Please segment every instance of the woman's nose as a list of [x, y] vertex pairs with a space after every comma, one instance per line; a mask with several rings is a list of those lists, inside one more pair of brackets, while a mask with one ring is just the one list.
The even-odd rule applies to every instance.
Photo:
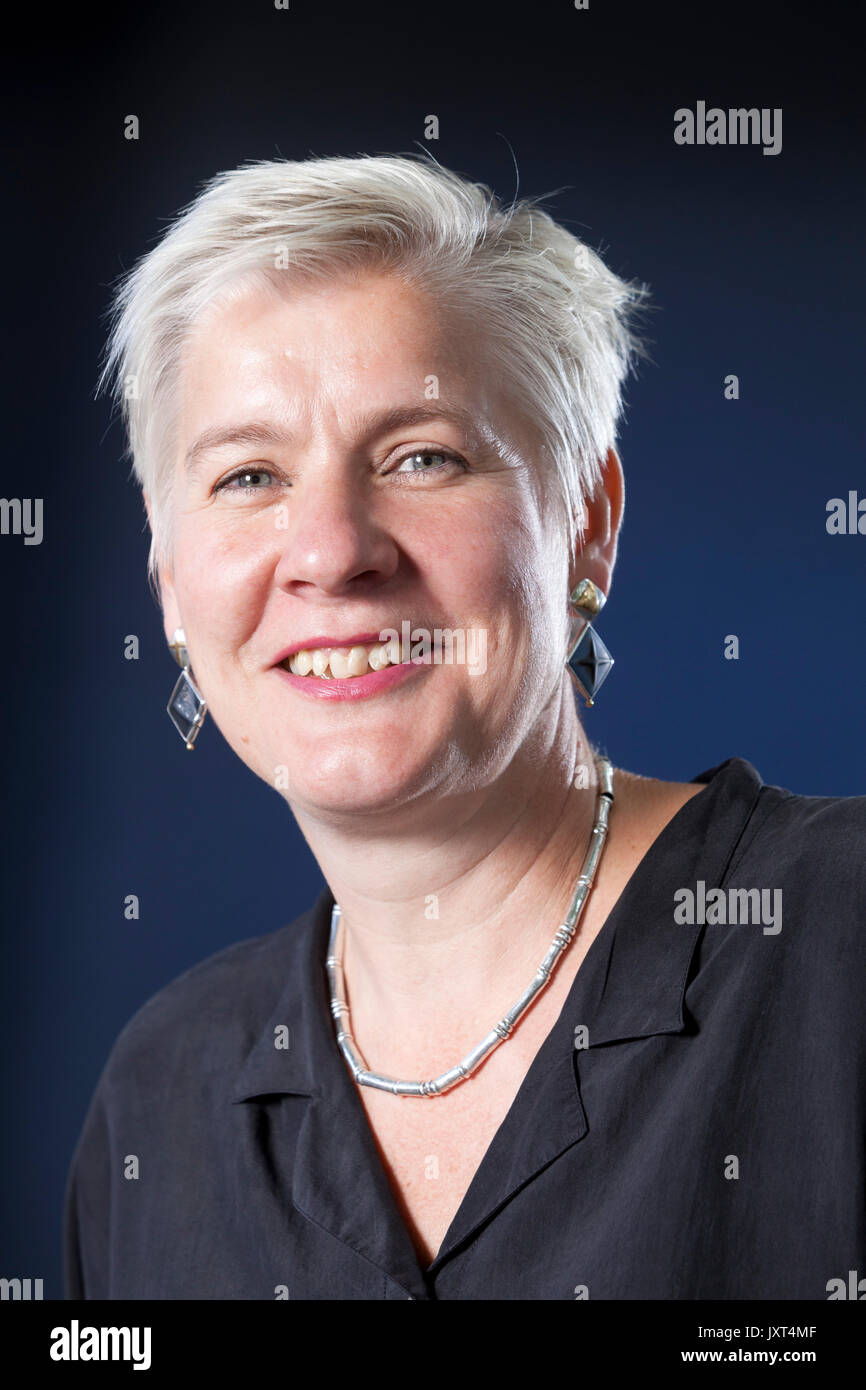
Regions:
[[275, 522], [281, 550], [275, 578], [280, 587], [297, 591], [310, 586], [329, 593], [338, 593], [350, 586], [358, 588], [360, 583], [375, 584], [390, 578], [399, 564], [399, 551], [396, 539], [386, 528], [369, 490], [337, 468], [330, 472], [323, 468], [314, 474], [306, 472], [291, 491], [286, 503], [279, 507]]

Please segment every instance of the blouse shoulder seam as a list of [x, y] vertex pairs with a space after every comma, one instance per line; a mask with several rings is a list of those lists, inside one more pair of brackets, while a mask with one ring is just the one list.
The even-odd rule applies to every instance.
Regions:
[[[742, 861], [759, 835], [778, 812], [791, 800], [796, 799], [796, 794], [785, 788], [776, 787], [769, 784], [763, 784], [758, 790], [753, 805], [729, 856], [722, 875], [722, 883], [728, 878]], [[776, 805], [767, 808], [764, 815], [759, 814], [762, 802], [771, 791], [777, 794]]]

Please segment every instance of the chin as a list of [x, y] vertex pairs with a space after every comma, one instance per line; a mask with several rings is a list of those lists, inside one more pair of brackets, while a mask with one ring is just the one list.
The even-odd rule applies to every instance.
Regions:
[[[273, 768], [284, 768], [283, 785], [279, 788], [289, 801], [324, 809], [368, 811], [387, 807], [408, 797], [429, 775], [429, 761], [417, 746], [411, 748], [411, 760], [402, 761], [396, 756], [397, 740], [387, 742], [378, 737], [368, 744], [347, 738], [330, 739], [325, 747], [319, 741], [301, 740], [281, 749], [270, 758], [261, 760], [260, 776], [276, 786]], [[405, 749], [409, 740], [400, 739]]]
[[289, 784], [284, 793], [289, 801], [314, 812], [367, 814], [394, 809], [412, 796], [413, 780], [381, 775], [367, 780], [360, 777], [312, 778], [305, 774], [293, 779], [289, 773]]

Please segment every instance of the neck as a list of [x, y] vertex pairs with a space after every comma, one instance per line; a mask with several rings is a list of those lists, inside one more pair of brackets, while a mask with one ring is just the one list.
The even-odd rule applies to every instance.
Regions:
[[[472, 1044], [525, 989], [571, 904], [596, 812], [598, 785], [593, 752], [581, 729], [572, 695], [566, 691], [554, 726], [531, 747], [527, 746], [481, 788], [436, 791], [415, 800], [391, 822], [343, 827], [295, 814], [343, 914], [344, 973], [356, 1037], [428, 1031]], [[575, 785], [575, 770], [586, 768], [586, 784]]]

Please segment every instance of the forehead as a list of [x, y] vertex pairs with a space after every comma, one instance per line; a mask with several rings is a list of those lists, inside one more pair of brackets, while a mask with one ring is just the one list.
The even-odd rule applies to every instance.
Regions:
[[486, 408], [490, 375], [484, 368], [483, 344], [469, 342], [472, 336], [423, 291], [385, 273], [367, 273], [322, 284], [287, 287], [285, 294], [262, 287], [238, 289], [230, 302], [213, 304], [201, 316], [187, 337], [181, 361], [181, 383], [185, 414], [196, 413], [197, 403], [208, 408], [216, 397], [264, 407], [278, 394], [285, 405], [294, 398], [299, 408], [318, 393], [343, 400], [361, 394], [369, 405], [400, 392], [427, 399], [437, 391]]
[[508, 371], [491, 359], [483, 336], [464, 314], [448, 313], [430, 295], [390, 273], [368, 272], [335, 281], [277, 289], [240, 283], [233, 288], [229, 302], [215, 302], [200, 316], [185, 341], [179, 369], [179, 397], [174, 431], [175, 467], [184, 470], [198, 444], [251, 423], [286, 438], [302, 438], [322, 424], [350, 444], [373, 433], [410, 426], [412, 414], [449, 420], [457, 447], [492, 450], [510, 467], [527, 467], [540, 486], [537, 427], [516, 404]]

